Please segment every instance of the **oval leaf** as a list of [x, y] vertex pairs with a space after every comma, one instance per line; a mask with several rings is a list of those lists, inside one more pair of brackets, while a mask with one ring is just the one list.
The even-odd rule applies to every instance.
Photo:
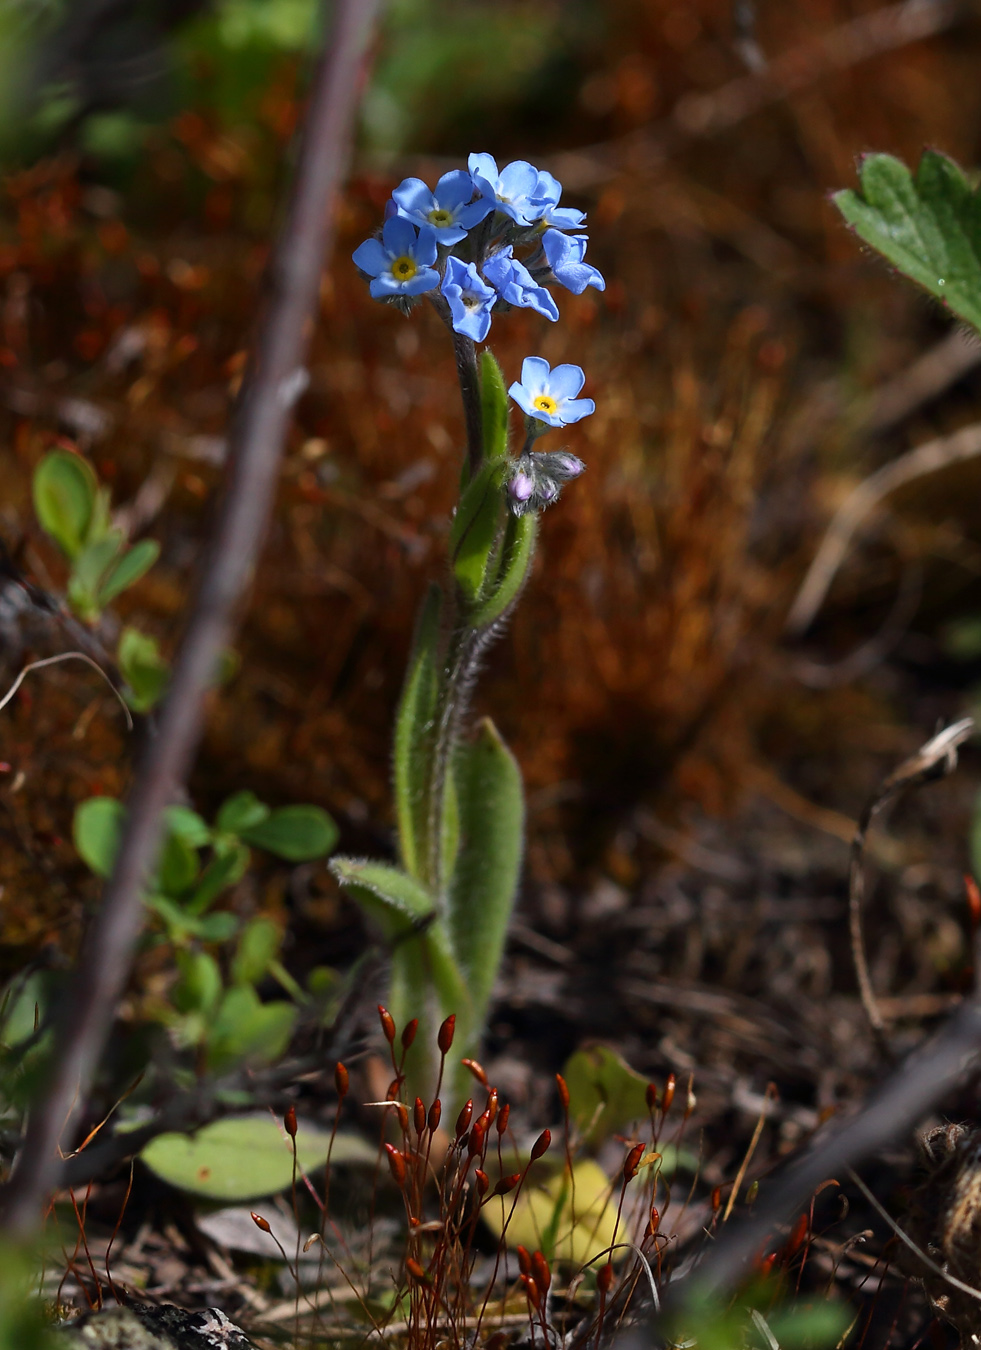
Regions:
[[320, 858], [331, 852], [336, 845], [339, 835], [338, 827], [326, 811], [312, 805], [294, 805], [273, 810], [267, 819], [252, 827], [239, 831], [240, 836], [245, 842], [264, 849], [288, 861], [299, 862]]
[[36, 515], [42, 527], [59, 545], [71, 560], [82, 550], [90, 524], [98, 486], [96, 477], [90, 465], [78, 455], [59, 450], [47, 455], [36, 469], [33, 480], [33, 498]]
[[125, 808], [121, 802], [112, 797], [95, 797], [81, 803], [75, 811], [73, 823], [73, 838], [76, 849], [83, 860], [95, 874], [103, 878], [108, 878], [112, 871], [118, 851], [125, 815]]

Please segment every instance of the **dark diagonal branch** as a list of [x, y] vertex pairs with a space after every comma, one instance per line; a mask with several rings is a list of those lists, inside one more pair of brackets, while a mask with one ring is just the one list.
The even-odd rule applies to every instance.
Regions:
[[272, 506], [281, 454], [293, 407], [305, 384], [305, 359], [317, 305], [321, 272], [331, 241], [337, 194], [346, 168], [367, 43], [381, 0], [336, 0], [331, 36], [316, 64], [291, 199], [270, 266], [264, 307], [256, 344], [231, 433], [228, 477], [223, 502], [202, 564], [201, 578], [155, 738], [149, 741], [137, 767], [117, 863], [98, 914], [86, 935], [61, 1021], [50, 1075], [28, 1122], [24, 1142], [2, 1196], [1, 1225], [9, 1233], [27, 1233], [35, 1227], [59, 1166], [59, 1140], [70, 1138], [72, 1124], [84, 1104], [127, 976], [143, 917], [141, 894], [160, 843], [161, 814], [188, 775], [202, 732], [204, 703], [220, 654], [231, 638], [236, 612], [251, 579]]

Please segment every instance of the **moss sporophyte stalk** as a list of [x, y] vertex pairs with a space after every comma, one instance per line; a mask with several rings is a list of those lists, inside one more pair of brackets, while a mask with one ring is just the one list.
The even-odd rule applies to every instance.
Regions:
[[[551, 365], [540, 356], [528, 355], [510, 388], [490, 351], [477, 352], [498, 317], [519, 306], [556, 323], [560, 313], [551, 287], [605, 289], [601, 272], [584, 261], [587, 244], [584, 213], [559, 204], [563, 188], [553, 176], [522, 160], [499, 168], [491, 154], [471, 154], [467, 168], [445, 173], [434, 187], [410, 177], [395, 188], [378, 235], [362, 243], [352, 256], [375, 298], [408, 314], [423, 300], [431, 304], [450, 334], [464, 411], [467, 441], [458, 500], [449, 532], [450, 583], [431, 586], [421, 608], [396, 723], [394, 766], [399, 865], [353, 858], [336, 858], [332, 870], [390, 942], [392, 971], [388, 1003], [399, 1025], [420, 1012], [423, 1033], [404, 1049], [409, 1096], [427, 1100], [443, 1069], [432, 1053], [436, 1025], [455, 1014], [459, 1044], [468, 1057], [479, 1045], [518, 887], [524, 836], [524, 794], [518, 765], [489, 719], [469, 729], [464, 718], [481, 653], [506, 622], [528, 577], [536, 542], [538, 516], [586, 466], [571, 450], [540, 451], [537, 442], [550, 431], [571, 426], [595, 411], [593, 399], [580, 397], [586, 375], [577, 364]], [[509, 398], [523, 412], [524, 431], [516, 454], [509, 447]], [[442, 1093], [458, 1105], [466, 1095], [458, 1071]]]

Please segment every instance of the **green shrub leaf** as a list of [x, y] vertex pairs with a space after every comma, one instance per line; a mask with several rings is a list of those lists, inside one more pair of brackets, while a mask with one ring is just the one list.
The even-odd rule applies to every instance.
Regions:
[[901, 161], [887, 154], [867, 155], [860, 166], [860, 193], [844, 189], [832, 198], [843, 216], [865, 242], [945, 304], [954, 313], [981, 331], [981, 199], [952, 159], [930, 149], [922, 155], [915, 178]]
[[243, 790], [228, 798], [219, 809], [215, 823], [216, 829], [223, 833], [238, 834], [243, 830], [251, 828], [264, 822], [270, 816], [270, 808], [261, 802], [254, 793], [248, 790]]
[[185, 1013], [194, 1012], [209, 1014], [218, 1002], [222, 991], [222, 979], [219, 966], [211, 954], [198, 950], [184, 950], [176, 953], [176, 963], [181, 977], [172, 994], [172, 1001], [178, 1010]]
[[45, 456], [38, 466], [33, 477], [33, 502], [38, 521], [47, 534], [52, 537], [69, 559], [74, 559], [84, 546], [92, 517], [98, 486], [96, 476], [90, 465], [79, 456], [65, 451], [57, 450]]
[[98, 603], [100, 608], [104, 608], [114, 599], [143, 576], [156, 561], [160, 551], [159, 544], [153, 540], [142, 540], [125, 552], [108, 570], [102, 580], [98, 593]]
[[260, 823], [237, 831], [245, 842], [264, 849], [288, 861], [299, 862], [320, 858], [330, 853], [335, 847], [339, 837], [338, 827], [327, 812], [316, 806], [299, 804], [275, 809]]
[[82, 802], [76, 809], [73, 822], [73, 839], [77, 852], [94, 874], [106, 879], [111, 875], [117, 855], [126, 812], [123, 804], [113, 797], [95, 797]]
[[[162, 1134], [145, 1147], [140, 1157], [155, 1174], [174, 1187], [217, 1201], [245, 1200], [274, 1194], [290, 1187], [293, 1172], [292, 1147], [268, 1112], [216, 1121], [191, 1136], [177, 1133]], [[296, 1142], [299, 1170], [308, 1172], [324, 1164], [331, 1132], [300, 1122]], [[378, 1150], [352, 1134], [338, 1133], [331, 1152], [332, 1164], [356, 1163], [373, 1164]]]
[[164, 692], [169, 675], [169, 665], [162, 657], [155, 639], [131, 627], [125, 627], [121, 635], [117, 651], [117, 657], [121, 671], [128, 686], [126, 696], [129, 706], [136, 712], [145, 713], [154, 707]]
[[217, 1073], [242, 1063], [261, 1064], [273, 1062], [286, 1051], [298, 1011], [294, 1005], [281, 1000], [262, 1004], [252, 985], [239, 985], [225, 992], [209, 1031], [207, 1050], [208, 1066]]
[[581, 1133], [587, 1145], [594, 1146], [632, 1121], [646, 1119], [648, 1112], [646, 1101], [647, 1081], [629, 1067], [615, 1051], [605, 1046], [596, 1044], [584, 1047], [573, 1054], [562, 1069], [570, 1099], [569, 1112], [571, 1121]]
[[282, 941], [282, 931], [279, 925], [267, 917], [259, 916], [246, 925], [241, 934], [237, 950], [232, 965], [232, 976], [235, 982], [254, 985], [264, 978], [272, 963], [277, 959]]

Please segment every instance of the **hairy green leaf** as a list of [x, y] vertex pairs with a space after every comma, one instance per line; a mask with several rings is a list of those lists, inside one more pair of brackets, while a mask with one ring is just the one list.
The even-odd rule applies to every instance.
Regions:
[[42, 527], [58, 544], [69, 559], [74, 559], [81, 551], [86, 541], [98, 489], [97, 477], [88, 462], [77, 455], [66, 451], [56, 450], [44, 457], [34, 473], [32, 489], [35, 512]]
[[508, 420], [509, 404], [507, 390], [500, 366], [490, 351], [485, 348], [480, 357], [480, 382], [484, 455], [485, 461], [502, 460], [507, 454]]
[[394, 740], [394, 786], [401, 860], [407, 872], [417, 878], [425, 877], [427, 862], [428, 818], [429, 801], [427, 790], [431, 767], [438, 684], [438, 653], [442, 596], [440, 588], [434, 584], [430, 586], [417, 620], [415, 636], [397, 715]]
[[291, 862], [300, 862], [320, 858], [330, 853], [336, 845], [339, 835], [338, 827], [326, 811], [313, 805], [297, 804], [272, 810], [266, 819], [257, 824], [237, 831], [241, 838], [247, 843], [263, 849]]
[[458, 802], [460, 840], [456, 863], [448, 888], [448, 915], [452, 944], [472, 999], [477, 1025], [481, 1027], [502, 957], [507, 930], [516, 897], [523, 847], [524, 805], [520, 768], [489, 719], [482, 719], [473, 742], [459, 746], [454, 765]]
[[378, 924], [387, 940], [392, 941], [431, 921], [436, 912], [433, 897], [419, 881], [397, 868], [386, 864], [338, 856], [331, 861], [329, 868], [338, 881]]
[[844, 189], [832, 198], [844, 217], [864, 241], [890, 261], [897, 268], [943, 302], [954, 313], [981, 331], [981, 199], [954, 161], [934, 150], [924, 151], [914, 177], [901, 161], [887, 154], [867, 155], [860, 165], [860, 193]]
[[501, 617], [516, 599], [527, 578], [534, 552], [538, 523], [536, 515], [530, 513], [518, 518], [509, 514], [495, 578], [487, 588], [486, 598], [468, 617], [469, 622], [475, 629], [485, 628]]
[[499, 460], [484, 464], [463, 493], [450, 531], [450, 548], [455, 578], [464, 602], [468, 607], [476, 604], [483, 594], [486, 580], [494, 562], [506, 508], [502, 489], [507, 466]]

